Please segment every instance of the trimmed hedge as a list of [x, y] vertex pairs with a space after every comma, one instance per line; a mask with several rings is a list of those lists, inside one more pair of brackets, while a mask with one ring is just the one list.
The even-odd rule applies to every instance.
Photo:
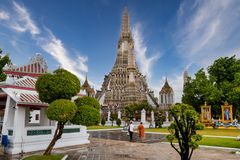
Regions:
[[76, 113], [74, 117], [71, 121], [73, 124], [83, 125], [87, 126], [98, 125], [100, 122], [100, 112], [96, 109], [90, 106], [84, 105], [86, 106], [78, 106], [77, 112]]

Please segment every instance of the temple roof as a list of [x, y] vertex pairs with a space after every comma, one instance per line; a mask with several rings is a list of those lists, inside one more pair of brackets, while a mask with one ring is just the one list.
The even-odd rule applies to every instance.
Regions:
[[82, 86], [80, 87], [83, 89], [91, 88], [88, 82], [87, 77], [86, 75], [86, 78]]
[[86, 78], [82, 86], [81, 85], [81, 90], [85, 90], [87, 93], [88, 94], [92, 94], [90, 95], [95, 94], [95, 90], [92, 88], [91, 87], [88, 82], [87, 75]]
[[47, 65], [45, 61], [41, 55], [42, 54], [36, 54], [36, 56], [30, 59], [29, 63], [18, 67], [18, 66], [12, 64], [8, 65], [6, 65], [3, 69], [4, 73], [8, 75], [16, 75], [21, 77], [26, 76], [37, 77], [47, 72]]
[[3, 88], [14, 88], [26, 90], [35, 90], [35, 86], [37, 79], [33, 78], [34, 77], [25, 76], [24, 77], [19, 79], [15, 79], [12, 77], [7, 77], [6, 81], [0, 82], [0, 87]]
[[173, 93], [173, 89], [172, 89], [167, 80], [167, 78], [165, 82], [165, 83], [160, 92], [160, 94], [162, 94]]
[[29, 106], [44, 107], [48, 106], [48, 103], [41, 102], [41, 100], [39, 99], [37, 91], [35, 89], [35, 85], [37, 80], [34, 78], [26, 76], [26, 77], [21, 78], [16, 80], [16, 79], [10, 77], [9, 76], [5, 82], [0, 82], [0, 87], [3, 92], [0, 93], [0, 96], [5, 96], [9, 95], [18, 105], [19, 106]]

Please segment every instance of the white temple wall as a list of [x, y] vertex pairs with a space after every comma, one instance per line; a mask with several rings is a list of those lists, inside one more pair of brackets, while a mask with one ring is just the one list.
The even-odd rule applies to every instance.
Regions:
[[40, 125], [42, 126], [46, 126], [50, 125], [51, 127], [51, 123], [49, 119], [47, 118], [46, 111], [47, 108], [41, 108], [40, 113]]
[[22, 107], [16, 107], [14, 111], [14, 118], [15, 116], [14, 120], [13, 133], [13, 140], [16, 144], [17, 143], [22, 141], [22, 135], [24, 134], [25, 122], [26, 108]]
[[[9, 136], [10, 142], [10, 146], [8, 150], [8, 153], [13, 154], [17, 154], [23, 152], [30, 152], [34, 151], [45, 150], [51, 141], [55, 131], [56, 126], [34, 126], [30, 127], [25, 127], [22, 131], [21, 140], [19, 141], [13, 141], [17, 139], [13, 136]], [[57, 141], [54, 147], [55, 148], [69, 146], [83, 144], [89, 143], [89, 135], [86, 130], [86, 126], [72, 125], [65, 125], [64, 129], [69, 132], [67, 132], [63, 133], [62, 138]], [[15, 135], [17, 134], [12, 133]]]
[[8, 128], [13, 127], [14, 119], [14, 111], [16, 106], [15, 106], [16, 104], [11, 98], [9, 95], [7, 98], [5, 109], [3, 122], [2, 133], [3, 135], [7, 135], [8, 133]]

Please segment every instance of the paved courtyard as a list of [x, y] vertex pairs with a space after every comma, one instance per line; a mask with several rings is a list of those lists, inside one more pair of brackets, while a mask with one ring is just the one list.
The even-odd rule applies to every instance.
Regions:
[[[141, 143], [137, 140], [136, 142], [129, 142], [126, 132], [116, 131], [100, 131], [95, 132], [90, 132], [91, 135], [90, 138], [91, 143], [89, 144], [54, 149], [53, 153], [67, 154], [68, 156], [67, 160], [179, 160], [180, 158], [176, 151], [166, 142], [161, 142], [165, 139], [163, 135], [151, 134], [147, 134], [146, 138], [146, 142]], [[213, 149], [209, 148], [200, 148], [194, 152], [192, 160], [240, 160], [240, 155], [236, 155], [234, 150]], [[16, 160], [20, 160], [19, 156], [14, 158], [4, 158], [4, 160], [10, 160], [8, 159]], [[0, 156], [0, 160], [4, 157]], [[36, 153], [41, 155], [41, 152]], [[135, 139], [137, 136], [135, 133]]]
[[[180, 158], [176, 151], [172, 149], [170, 145], [166, 143], [141, 143], [124, 141], [120, 141], [101, 139], [92, 139], [91, 144], [83, 146], [74, 147], [74, 148], [65, 149], [64, 152], [70, 156], [66, 160], [179, 160]], [[240, 160], [240, 155], [233, 154], [233, 151], [229, 150], [212, 149], [206, 148], [202, 148], [195, 151], [192, 158], [194, 160]], [[55, 150], [55, 152], [60, 153], [64, 150]]]
[[[135, 138], [137, 142], [128, 142], [129, 138], [125, 132], [117, 131], [98, 131], [96, 132], [90, 132], [91, 136], [91, 143], [87, 145], [75, 147], [72, 147], [68, 149], [65, 148], [64, 151], [69, 156], [66, 160], [179, 160], [180, 158], [176, 151], [167, 143], [163, 142], [166, 136], [155, 134], [146, 134], [146, 141], [143, 143], [138, 142], [137, 136], [135, 133]], [[192, 159], [195, 160], [240, 160], [240, 155], [236, 155], [233, 150], [212, 149], [206, 148], [200, 148], [194, 152]], [[64, 150], [54, 150], [60, 153]]]

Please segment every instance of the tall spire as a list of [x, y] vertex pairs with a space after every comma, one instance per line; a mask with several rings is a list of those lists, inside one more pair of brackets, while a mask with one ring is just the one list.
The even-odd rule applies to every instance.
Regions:
[[128, 13], [128, 9], [129, 8], [125, 7], [123, 12], [122, 21], [121, 33], [121, 37], [128, 36], [130, 36], [131, 32], [130, 34], [130, 18]]

